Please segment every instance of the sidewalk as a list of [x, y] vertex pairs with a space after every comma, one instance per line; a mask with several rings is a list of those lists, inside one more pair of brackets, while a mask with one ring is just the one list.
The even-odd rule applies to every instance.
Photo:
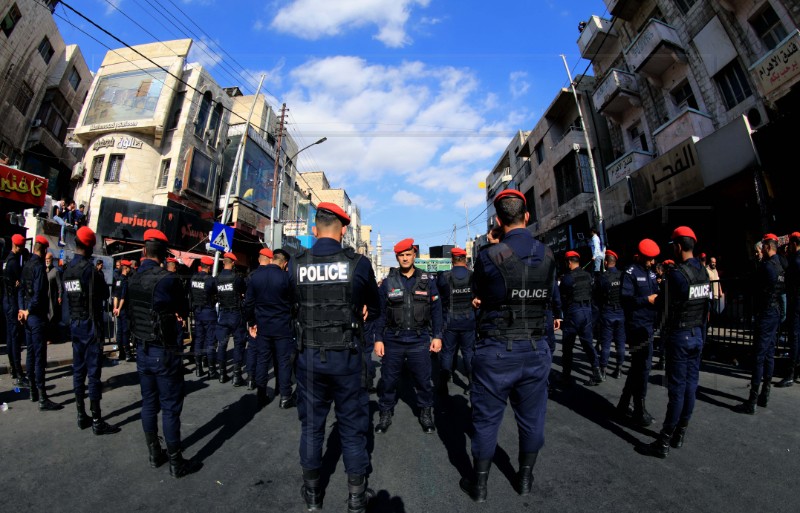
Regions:
[[[46, 368], [54, 368], [72, 364], [73, 360], [73, 349], [70, 341], [59, 343], [52, 343], [47, 346], [47, 361]], [[117, 358], [116, 342], [108, 339], [104, 345], [104, 353], [107, 358]], [[8, 359], [5, 354], [0, 362], [0, 375], [6, 374], [10, 374]], [[27, 349], [23, 348], [21, 359], [23, 368], [26, 368]]]

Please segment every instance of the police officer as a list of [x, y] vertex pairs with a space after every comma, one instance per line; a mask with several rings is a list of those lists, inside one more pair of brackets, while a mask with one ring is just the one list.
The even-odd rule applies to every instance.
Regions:
[[22, 270], [23, 247], [26, 239], [20, 234], [14, 234], [11, 238], [11, 250], [4, 262], [3, 271], [3, 306], [5, 318], [6, 344], [12, 379], [16, 379], [16, 384], [20, 386], [28, 386], [28, 381], [22, 368], [21, 362], [22, 340], [24, 336], [18, 320], [19, 307], [18, 296]]
[[800, 232], [792, 232], [789, 238], [788, 251], [788, 265], [785, 271], [785, 279], [787, 302], [787, 316], [790, 346], [790, 356], [789, 367], [786, 377], [775, 386], [781, 388], [789, 387], [796, 383], [800, 383]]
[[614, 369], [609, 375], [616, 380], [620, 374], [620, 370], [625, 358], [625, 318], [621, 303], [621, 289], [622, 275], [617, 266], [618, 256], [614, 251], [607, 249], [604, 257], [606, 272], [598, 275], [595, 281], [595, 296], [599, 312], [599, 342], [601, 347], [600, 362], [600, 369], [601, 377], [605, 378], [607, 368], [609, 361], [612, 340], [614, 341], [616, 350], [616, 363]]
[[182, 458], [180, 427], [180, 419], [184, 398], [184, 377], [181, 351], [177, 344], [177, 318], [187, 319], [189, 307], [185, 292], [179, 278], [160, 267], [166, 256], [168, 239], [160, 230], [148, 229], [144, 234], [143, 260], [137, 272], [130, 277], [128, 285], [131, 331], [137, 346], [137, 367], [142, 397], [141, 419], [149, 452], [150, 466], [154, 468], [161, 466], [166, 459], [158, 438], [158, 411], [162, 411], [162, 423], [171, 477], [179, 478], [198, 469], [201, 464]]
[[451, 249], [452, 269], [440, 274], [437, 280], [437, 286], [441, 296], [444, 313], [444, 332], [443, 345], [440, 355], [441, 368], [438, 387], [440, 393], [447, 394], [447, 384], [455, 367], [454, 362], [460, 347], [468, 382], [468, 388], [471, 381], [472, 369], [471, 363], [473, 355], [475, 342], [475, 314], [472, 304], [472, 272], [467, 267], [466, 250], [459, 248]]
[[205, 373], [203, 366], [203, 358], [206, 357], [214, 362], [214, 342], [216, 334], [217, 313], [215, 309], [216, 299], [216, 282], [214, 277], [208, 273], [213, 263], [213, 258], [204, 255], [200, 260], [199, 271], [192, 276], [190, 283], [190, 297], [194, 318], [194, 335], [195, 373], [196, 377], [203, 377]]
[[[90, 259], [97, 240], [95, 234], [90, 228], [83, 226], [77, 230], [75, 237], [75, 254], [64, 272], [64, 286], [69, 304], [70, 318], [70, 329], [73, 347], [73, 386], [76, 402], [78, 427], [85, 430], [90, 424], [95, 435], [113, 434], [119, 432], [120, 428], [107, 424], [102, 418], [100, 403], [102, 396], [101, 372], [104, 340], [100, 326], [103, 321], [103, 302], [110, 296], [105, 282], [99, 280]], [[91, 420], [86, 414], [85, 408], [86, 384], [88, 375], [88, 394], [90, 401]]]
[[433, 433], [435, 429], [432, 411], [433, 395], [431, 380], [431, 360], [429, 352], [438, 353], [441, 349], [442, 325], [442, 307], [434, 276], [415, 267], [416, 250], [412, 238], [401, 240], [393, 247], [400, 268], [392, 268], [380, 287], [381, 308], [383, 323], [376, 326], [375, 354], [382, 358], [381, 379], [378, 389], [380, 420], [375, 429], [375, 433], [385, 433], [392, 422], [393, 410], [398, 401], [397, 387], [404, 361], [407, 361], [415, 382], [420, 424], [424, 433]]
[[756, 403], [763, 408], [767, 406], [770, 393], [771, 381], [774, 369], [774, 356], [777, 334], [783, 312], [782, 297], [785, 293], [785, 273], [777, 253], [778, 239], [776, 235], [769, 233], [762, 238], [762, 259], [756, 274], [756, 295], [754, 303], [755, 317], [754, 365], [751, 381], [749, 399], [734, 408], [738, 413], [756, 414]]
[[[176, 341], [182, 352], [185, 348], [184, 347], [185, 330], [187, 326], [187, 320], [179, 317], [176, 321], [177, 337]], [[165, 264], [165, 268], [168, 272], [173, 273], [180, 277], [178, 270], [179, 263], [177, 259], [173, 257], [167, 257]], [[184, 282], [183, 278], [180, 278], [185, 291], [187, 286]], [[187, 300], [189, 299], [187, 295]]]
[[630, 419], [636, 426], [647, 427], [655, 421], [646, 409], [647, 386], [652, 363], [653, 346], [652, 341], [655, 324], [658, 313], [656, 302], [659, 295], [659, 288], [656, 275], [652, 269], [656, 257], [660, 252], [658, 245], [652, 239], [643, 239], [638, 246], [638, 253], [635, 257], [635, 261], [622, 276], [621, 299], [625, 315], [626, 340], [631, 354], [631, 363], [622, 394], [617, 406], [617, 411], [622, 419], [628, 419], [631, 397], [633, 401], [633, 415]]
[[676, 448], [682, 447], [685, 434], [694, 409], [706, 326], [711, 298], [711, 282], [705, 266], [692, 255], [697, 239], [694, 232], [689, 226], [679, 226], [672, 232], [671, 243], [677, 264], [666, 272], [666, 282], [664, 298], [658, 302], [666, 305], [663, 340], [667, 363], [666, 368], [668, 395], [667, 411], [661, 431], [655, 442], [646, 447], [646, 454], [665, 459], [671, 447]]
[[48, 298], [49, 285], [47, 279], [44, 262], [44, 255], [49, 246], [48, 240], [41, 235], [36, 237], [31, 256], [22, 269], [18, 298], [19, 310], [17, 320], [23, 323], [27, 350], [27, 366], [30, 377], [31, 394], [30, 399], [34, 402], [38, 401], [40, 411], [59, 410], [63, 407], [48, 399], [45, 387], [45, 373], [47, 348], [44, 337], [47, 324], [47, 317], [49, 309]]
[[326, 420], [333, 401], [340, 436], [345, 469], [348, 475], [348, 513], [364, 512], [372, 491], [367, 489], [366, 474], [369, 464], [366, 435], [369, 424], [369, 396], [365, 388], [365, 364], [360, 332], [363, 308], [376, 312], [379, 307], [378, 290], [369, 260], [349, 249], [342, 249], [341, 241], [351, 220], [346, 213], [334, 203], [322, 202], [317, 206], [316, 224], [312, 229], [317, 241], [311, 249], [298, 255], [290, 265], [290, 276], [298, 303], [297, 334], [297, 383], [298, 415], [301, 422], [300, 457], [304, 482], [301, 492], [309, 510], [322, 508], [323, 491], [319, 484]]
[[256, 365], [249, 376], [254, 376], [259, 403], [263, 405], [267, 401], [266, 390], [269, 364], [273, 356], [276, 362], [276, 388], [280, 394], [279, 408], [288, 409], [296, 405], [296, 400], [292, 390], [291, 375], [291, 363], [294, 346], [291, 308], [294, 303], [294, 288], [289, 279], [289, 275], [282, 266], [288, 263], [285, 258], [285, 252], [281, 252], [276, 255], [268, 248], [260, 249], [259, 260], [260, 265], [251, 275], [245, 299], [245, 314], [251, 333], [255, 338]]
[[563, 303], [564, 313], [562, 348], [563, 353], [562, 360], [563, 373], [562, 378], [562, 384], [569, 387], [572, 383], [572, 376], [573, 350], [576, 337], [580, 339], [581, 344], [592, 371], [592, 377], [584, 383], [588, 386], [597, 386], [603, 381], [599, 370], [597, 353], [593, 344], [592, 311], [591, 303], [592, 293], [592, 276], [586, 271], [580, 267], [580, 255], [575, 251], [568, 251], [565, 255], [567, 262], [568, 272], [562, 276], [559, 286], [561, 299]]
[[115, 279], [113, 287], [113, 308], [112, 312], [117, 320], [116, 339], [118, 350], [118, 357], [119, 361], [135, 361], [134, 351], [130, 344], [130, 334], [128, 322], [127, 291], [127, 281], [131, 271], [130, 266], [131, 262], [126, 260], [119, 261], [119, 271], [115, 270]]
[[[217, 349], [217, 360], [219, 367], [219, 382], [224, 383], [228, 381], [226, 352], [229, 337], [233, 335], [234, 341], [233, 364], [233, 386], [239, 387], [245, 384], [242, 375], [242, 368], [245, 361], [246, 330], [242, 315], [242, 300], [246, 290], [246, 285], [244, 279], [235, 273], [234, 265], [238, 258], [232, 253], [228, 252], [223, 255], [223, 269], [216, 278], [217, 290], [217, 296], [219, 303], [219, 314], [216, 331]], [[216, 369], [214, 364], [210, 362], [211, 374], [216, 374]]]
[[[514, 411], [519, 433], [519, 468], [516, 485], [519, 495], [529, 495], [533, 480], [532, 473], [539, 451], [543, 447], [548, 375], [552, 360], [545, 325], [551, 297], [558, 294], [555, 261], [551, 250], [535, 239], [526, 228], [529, 216], [524, 195], [514, 189], [505, 189], [494, 198], [496, 218], [505, 235], [502, 241], [479, 252], [474, 268], [473, 291], [480, 308], [477, 324], [478, 337], [473, 360], [473, 379], [471, 391], [473, 434], [471, 447], [474, 464], [472, 475], [459, 481], [461, 489], [477, 502], [486, 501], [488, 475], [497, 444], [498, 433], [508, 398]], [[561, 323], [560, 312], [556, 312], [553, 329], [558, 329]]]

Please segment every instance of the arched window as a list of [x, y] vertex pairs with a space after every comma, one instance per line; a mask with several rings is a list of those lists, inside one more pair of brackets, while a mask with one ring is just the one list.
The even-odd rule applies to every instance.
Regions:
[[211, 108], [212, 98], [211, 92], [207, 91], [203, 96], [198, 112], [197, 118], [195, 124], [195, 136], [203, 137]]
[[223, 107], [221, 103], [217, 103], [214, 108], [210, 119], [208, 128], [209, 136], [208, 143], [213, 146], [215, 145], [219, 135], [219, 129], [221, 122], [223, 111]]

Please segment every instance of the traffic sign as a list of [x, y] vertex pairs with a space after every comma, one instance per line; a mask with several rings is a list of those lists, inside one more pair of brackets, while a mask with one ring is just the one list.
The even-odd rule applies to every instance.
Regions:
[[229, 251], [231, 247], [233, 239], [234, 231], [233, 227], [225, 225], [221, 223], [215, 222], [211, 233], [211, 237], [209, 245], [214, 249], [221, 251]]

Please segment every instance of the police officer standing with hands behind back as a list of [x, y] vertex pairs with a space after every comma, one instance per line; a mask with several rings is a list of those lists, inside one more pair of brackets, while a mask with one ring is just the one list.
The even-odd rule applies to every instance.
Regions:
[[195, 357], [195, 377], [204, 377], [203, 358], [210, 354], [213, 362], [213, 352], [216, 333], [217, 314], [215, 309], [216, 297], [216, 280], [208, 272], [213, 264], [213, 258], [204, 255], [200, 260], [199, 271], [193, 275], [190, 281], [190, 297], [195, 323], [193, 344]]
[[601, 347], [600, 360], [600, 368], [601, 376], [605, 377], [610, 354], [612, 339], [616, 346], [616, 363], [614, 369], [609, 375], [616, 380], [620, 375], [620, 370], [625, 358], [625, 316], [621, 306], [621, 286], [622, 278], [621, 273], [617, 266], [618, 255], [608, 248], [605, 253], [606, 272], [597, 275], [595, 282], [595, 297], [599, 310], [599, 332], [598, 341]]
[[467, 268], [466, 259], [466, 250], [459, 248], [451, 249], [452, 269], [439, 275], [436, 284], [441, 295], [444, 312], [444, 336], [440, 359], [441, 368], [438, 386], [438, 393], [447, 394], [447, 385], [455, 368], [455, 360], [460, 347], [469, 388], [472, 377], [472, 362], [475, 340], [475, 312], [472, 306], [472, 272]]
[[[219, 366], [219, 382], [224, 383], [228, 381], [226, 364], [227, 360], [226, 353], [229, 336], [233, 336], [234, 341], [233, 362], [233, 386], [238, 387], [245, 384], [242, 375], [242, 368], [245, 362], [246, 332], [245, 324], [242, 315], [242, 302], [246, 289], [246, 285], [244, 279], [236, 274], [234, 268], [237, 258], [233, 253], [226, 252], [223, 258], [223, 270], [216, 276], [217, 292], [217, 297], [219, 301], [219, 314], [216, 331], [217, 349], [217, 362]], [[210, 362], [212, 375], [216, 373], [215, 365]]]

